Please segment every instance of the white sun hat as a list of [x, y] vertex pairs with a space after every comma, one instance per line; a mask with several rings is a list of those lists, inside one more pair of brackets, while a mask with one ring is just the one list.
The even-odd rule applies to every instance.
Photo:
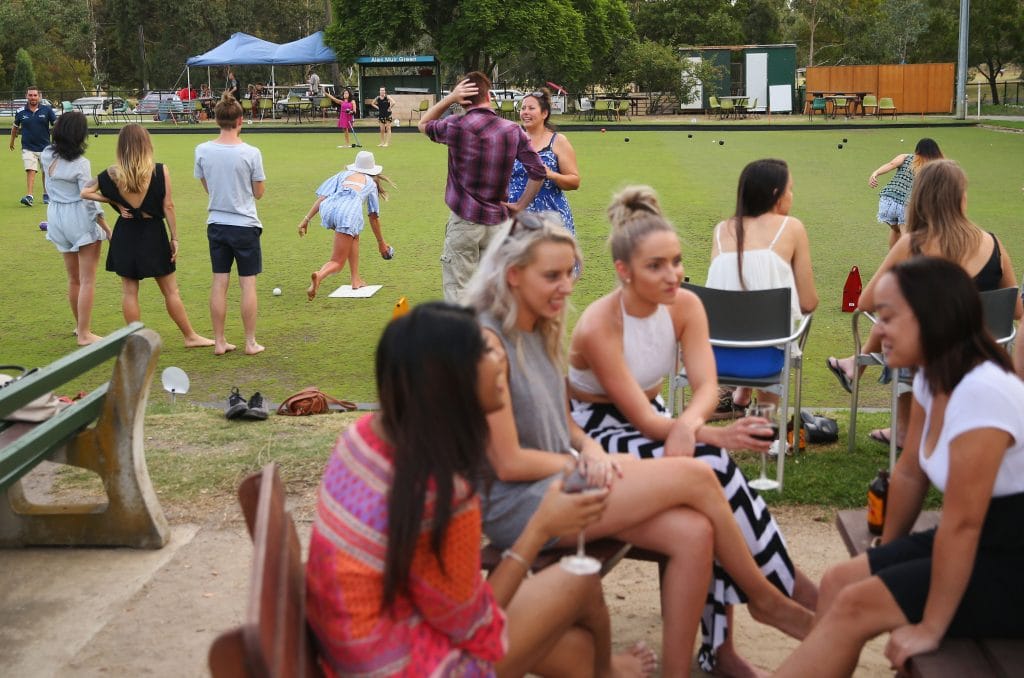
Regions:
[[382, 166], [375, 164], [375, 159], [373, 153], [368, 151], [360, 151], [356, 157], [355, 162], [347, 166], [348, 170], [359, 172], [368, 175], [379, 175], [382, 171]]

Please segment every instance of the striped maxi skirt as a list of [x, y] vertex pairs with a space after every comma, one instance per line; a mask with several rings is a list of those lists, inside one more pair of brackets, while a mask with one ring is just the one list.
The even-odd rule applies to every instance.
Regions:
[[[754, 489], [750, 488], [747, 480], [725, 450], [711, 446], [698, 444], [694, 456], [713, 468], [731, 506], [735, 517], [755, 561], [766, 578], [787, 596], [792, 596], [795, 582], [795, 570], [779, 527], [770, 514], [764, 501]], [[608, 452], [627, 454], [643, 459], [662, 457], [664, 452], [663, 442], [650, 440], [633, 427], [615, 405], [582, 402], [574, 399], [571, 404], [573, 420]], [[726, 605], [745, 603], [747, 598], [716, 560], [701, 621], [702, 638], [698, 661], [703, 670], [709, 672], [714, 669], [717, 651], [728, 635]], [[669, 416], [660, 396], [650, 402], [652, 406], [662, 416]]]

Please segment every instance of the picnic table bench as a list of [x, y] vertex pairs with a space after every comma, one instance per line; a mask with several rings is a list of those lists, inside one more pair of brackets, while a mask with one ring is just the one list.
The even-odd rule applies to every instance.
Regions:
[[[143, 448], [144, 413], [161, 343], [160, 336], [137, 321], [0, 389], [0, 546], [56, 545], [69, 546], [126, 546], [140, 548], [161, 548], [169, 541], [169, 527], [149, 479]], [[27, 499], [20, 479], [44, 460], [87, 469], [98, 474], [108, 497], [106, 503], [36, 504]], [[22, 407], [116, 356], [111, 379], [41, 423], [8, 423], [3, 420]]]
[[[1024, 675], [1024, 641], [1011, 639], [988, 639], [946, 638], [936, 651], [916, 656], [909, 663], [911, 678], [1009, 677]], [[868, 531], [866, 510], [850, 509], [837, 512], [837, 527], [850, 555], [859, 555], [867, 550], [873, 537]], [[938, 526], [941, 511], [922, 511], [911, 531], [921, 531]]]

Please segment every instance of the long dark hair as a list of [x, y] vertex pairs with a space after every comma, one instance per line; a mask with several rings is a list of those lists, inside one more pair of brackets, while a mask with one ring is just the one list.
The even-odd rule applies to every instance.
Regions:
[[52, 131], [52, 146], [56, 155], [65, 161], [72, 161], [83, 155], [87, 147], [88, 123], [85, 115], [78, 111], [72, 111], [62, 114], [57, 120]]
[[777, 159], [763, 159], [752, 162], [745, 166], [740, 176], [737, 189], [736, 211], [732, 219], [735, 228], [737, 247], [738, 274], [742, 290], [746, 290], [742, 270], [743, 262], [744, 230], [743, 221], [745, 217], [757, 217], [771, 210], [785, 192], [789, 177], [788, 166], [785, 161]]
[[[967, 373], [981, 362], [992, 361], [1010, 373], [1014, 370], [1008, 355], [992, 338], [985, 325], [980, 297], [975, 283], [959, 265], [942, 258], [919, 256], [902, 262], [891, 269], [903, 296], [912, 310], [919, 324], [921, 348], [925, 364], [924, 369], [929, 388], [934, 393], [950, 393]], [[935, 290], [942, 290], [942, 303], [935, 304]]]
[[376, 376], [380, 402], [382, 428], [394, 446], [394, 474], [388, 500], [387, 548], [384, 571], [383, 607], [391, 607], [397, 596], [409, 594], [409, 575], [422, 521], [428, 491], [433, 491], [436, 497], [430, 534], [430, 547], [444, 573], [442, 550], [452, 513], [452, 502], [456, 475], [475, 481], [482, 468], [488, 429], [484, 413], [477, 396], [477, 364], [485, 348], [480, 327], [470, 309], [439, 302], [418, 305], [410, 313], [391, 322], [384, 331], [376, 352]]
[[936, 141], [930, 138], [921, 138], [915, 146], [912, 168], [915, 174], [927, 163], [934, 160], [943, 159], [944, 156]]
[[542, 87], [537, 90], [523, 97], [524, 98], [534, 98], [537, 102], [540, 109], [545, 114], [543, 124], [546, 129], [553, 131], [556, 129], [550, 121], [551, 109], [551, 92], [547, 87]]

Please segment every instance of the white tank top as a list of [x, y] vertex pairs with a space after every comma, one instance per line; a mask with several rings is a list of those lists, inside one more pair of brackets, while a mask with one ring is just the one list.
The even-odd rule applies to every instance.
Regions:
[[[677, 343], [673, 321], [667, 307], [659, 304], [654, 313], [642, 318], [628, 315], [619, 299], [623, 322], [623, 351], [628, 370], [644, 391], [654, 388], [667, 376], [673, 373], [676, 367]], [[597, 379], [592, 370], [575, 368], [570, 364], [568, 377], [570, 385], [576, 390], [595, 395], [605, 395], [605, 390]]]
[[746, 287], [740, 284], [738, 261], [735, 250], [728, 252], [723, 250], [720, 238], [721, 224], [714, 230], [719, 253], [710, 264], [706, 286], [710, 288], [730, 290], [758, 290], [788, 287], [792, 290], [791, 300], [792, 316], [794, 321], [798, 321], [802, 316], [794, 275], [790, 264], [774, 251], [774, 246], [780, 237], [790, 217], [786, 216], [768, 247], [763, 249], [743, 249], [743, 279]]

